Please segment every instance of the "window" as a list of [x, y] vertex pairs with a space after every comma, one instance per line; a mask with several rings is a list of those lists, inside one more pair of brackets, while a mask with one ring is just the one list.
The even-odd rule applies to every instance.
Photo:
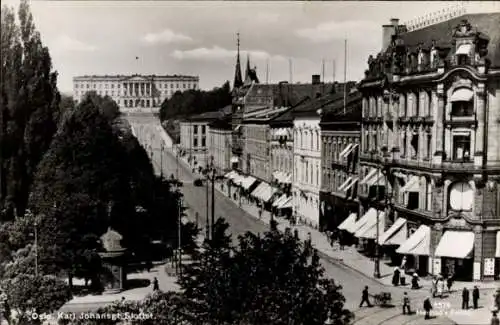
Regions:
[[432, 157], [432, 134], [431, 132], [427, 132], [426, 135], [426, 142], [427, 158], [430, 160]]
[[401, 136], [402, 146], [401, 154], [404, 158], [406, 156], [407, 152], [407, 136], [405, 131], [403, 131]]
[[90, 87], [90, 85], [89, 84], [85, 85], [88, 86], [85, 88], [89, 89]]
[[111, 89], [114, 89], [114, 84], [111, 84]]
[[193, 146], [196, 147], [198, 146], [198, 138], [195, 137], [193, 140]]
[[418, 157], [419, 151], [419, 134], [416, 132], [414, 132], [412, 138], [411, 142], [412, 150], [412, 158], [414, 158]]
[[460, 54], [456, 56], [458, 66], [459, 65], [464, 65], [468, 64], [469, 59], [468, 55], [464, 54]]
[[198, 134], [198, 125], [194, 125], [193, 128], [193, 132], [194, 134]]
[[173, 84], [172, 84], [170, 84], [170, 88], [172, 88], [173, 90], [174, 86]]
[[202, 138], [201, 146], [204, 147], [206, 146], [206, 139], [207, 138], [203, 137]]
[[117, 87], [119, 90], [121, 88], [120, 84], [118, 84]]
[[207, 126], [203, 125], [201, 127], [201, 133], [204, 134], [206, 133], [206, 127]]
[[474, 112], [473, 104], [472, 101], [467, 102], [465, 101], [457, 101], [452, 103], [452, 110], [451, 115], [457, 117], [468, 117], [473, 116]]
[[458, 160], [469, 161], [470, 159], [470, 146], [471, 144], [470, 133], [462, 133], [464, 134], [457, 135], [453, 135], [453, 158], [454, 160]]
[[426, 207], [425, 207], [427, 211], [431, 211], [432, 209], [432, 185], [430, 181], [431, 180], [427, 180], [426, 193]]
[[179, 84], [177, 82], [176, 87], [178, 90], [179, 88]]
[[186, 89], [186, 84], [183, 84], [183, 89]]
[[196, 84], [193, 84], [193, 89], [196, 89]]
[[472, 210], [472, 206], [474, 201], [474, 195], [473, 191], [471, 187], [468, 183], [464, 182], [460, 182], [451, 184], [449, 194], [449, 205], [452, 210], [461, 211], [468, 211]]
[[94, 84], [93, 87], [93, 89], [96, 89], [96, 84]]

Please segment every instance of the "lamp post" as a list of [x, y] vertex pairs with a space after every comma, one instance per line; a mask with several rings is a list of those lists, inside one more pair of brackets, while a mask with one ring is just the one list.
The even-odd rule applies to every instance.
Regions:
[[212, 165], [212, 184], [211, 203], [211, 236], [212, 240], [214, 236], [214, 232], [215, 214], [215, 182], [216, 172]]
[[35, 260], [35, 276], [38, 277], [38, 233], [37, 235], [38, 230], [38, 228], [37, 230], [38, 224], [35, 216], [34, 227], [34, 238]]
[[182, 276], [182, 245], [181, 240], [182, 212], [182, 206], [183, 202], [181, 194], [179, 190], [180, 189], [177, 189], [178, 197], [178, 274]]
[[[379, 249], [379, 220], [380, 216], [379, 215], [380, 213], [378, 208], [376, 205], [376, 232], [375, 245], [374, 276], [376, 278], [380, 278], [380, 268]], [[375, 201], [378, 201], [379, 195], [379, 187], [378, 183], [380, 179], [380, 167], [377, 172], [377, 181], [376, 194]]]
[[163, 142], [161, 142], [160, 145], [160, 178], [163, 179], [163, 155], [164, 149]]

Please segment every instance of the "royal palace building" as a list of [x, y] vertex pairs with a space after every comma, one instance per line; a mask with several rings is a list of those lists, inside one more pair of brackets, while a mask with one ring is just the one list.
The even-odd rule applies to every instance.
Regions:
[[110, 96], [119, 106], [121, 111], [126, 113], [141, 112], [150, 112], [157, 113], [164, 100], [170, 98], [175, 92], [180, 91], [199, 89], [199, 76], [168, 75], [86, 75], [73, 77], [73, 88], [74, 100], [79, 103], [87, 92], [93, 91], [102, 96]]
[[387, 251], [391, 250], [401, 258], [405, 257], [406, 269], [415, 269], [419, 274], [452, 275], [457, 279], [476, 280], [491, 280], [499, 276], [500, 239], [500, 13], [467, 14], [417, 29], [410, 30], [395, 19], [383, 27], [383, 49], [377, 56], [368, 58], [368, 71], [359, 86], [362, 97], [362, 110], [359, 191], [361, 217], [371, 211], [383, 219], [380, 236], [374, 240]]

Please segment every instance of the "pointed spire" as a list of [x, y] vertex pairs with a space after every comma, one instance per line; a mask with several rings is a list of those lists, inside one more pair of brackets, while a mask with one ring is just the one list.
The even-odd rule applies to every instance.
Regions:
[[235, 75], [233, 84], [233, 88], [237, 88], [242, 86], [243, 84], [242, 76], [241, 72], [240, 57], [240, 35], [241, 34], [237, 33], [237, 58], [235, 70]]
[[251, 68], [250, 67], [250, 62], [249, 53], [247, 53], [247, 62], [245, 74], [245, 82], [248, 79]]

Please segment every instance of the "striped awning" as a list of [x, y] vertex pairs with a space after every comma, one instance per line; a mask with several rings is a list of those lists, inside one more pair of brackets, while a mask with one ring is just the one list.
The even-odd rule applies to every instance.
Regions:
[[277, 207], [281, 204], [285, 202], [287, 198], [287, 196], [288, 195], [284, 194], [283, 195], [278, 198], [278, 199], [274, 201], [272, 205], [273, 207]]
[[267, 183], [265, 182], [261, 182], [257, 187], [251, 194], [253, 196], [265, 202], [268, 202], [272, 197], [276, 191], [276, 190]]
[[247, 190], [257, 181], [253, 176], [245, 176], [241, 181], [241, 187]]
[[292, 197], [287, 198], [279, 207], [278, 205], [278, 209], [292, 208]]

